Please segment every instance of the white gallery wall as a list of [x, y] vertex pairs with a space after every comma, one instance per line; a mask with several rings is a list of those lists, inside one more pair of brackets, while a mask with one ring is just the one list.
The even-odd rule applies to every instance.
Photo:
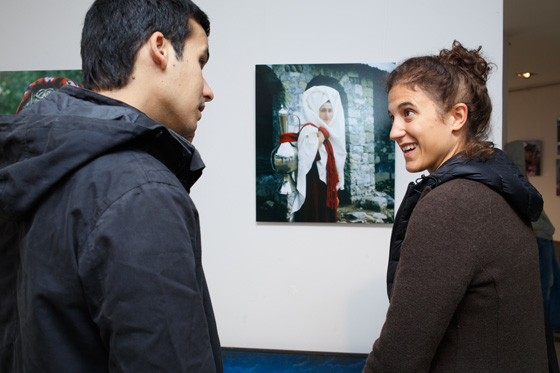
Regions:
[[[235, 347], [350, 352], [368, 352], [382, 326], [388, 304], [385, 283], [391, 225], [293, 224], [256, 223], [255, 168], [255, 64], [398, 62], [410, 56], [436, 53], [457, 39], [470, 49], [482, 45], [485, 55], [501, 69], [502, 63], [503, 0], [474, 0], [467, 2], [456, 0], [349, 0], [345, 1], [317, 0], [251, 1], [199, 0], [198, 4], [209, 16], [212, 22], [210, 40], [211, 59], [204, 73], [215, 94], [215, 100], [207, 105], [194, 142], [201, 152], [207, 166], [203, 178], [193, 187], [192, 196], [199, 209], [202, 222], [203, 258], [223, 346]], [[0, 70], [81, 69], [79, 46], [82, 22], [91, 0], [17, 0], [0, 4]], [[494, 105], [493, 140], [502, 145], [502, 73], [492, 74], [489, 86]], [[409, 182], [417, 177], [406, 172], [402, 155], [397, 149], [395, 200], [399, 203]]]

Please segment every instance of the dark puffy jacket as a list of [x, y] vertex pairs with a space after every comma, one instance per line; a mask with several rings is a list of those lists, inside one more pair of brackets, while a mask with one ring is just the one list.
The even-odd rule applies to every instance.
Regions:
[[488, 159], [480, 157], [472, 159], [468, 159], [460, 154], [453, 157], [447, 161], [433, 173], [426, 177], [422, 177], [417, 183], [411, 182], [408, 186], [407, 191], [397, 213], [391, 237], [388, 269], [387, 276], [387, 289], [389, 300], [391, 297], [391, 293], [400, 255], [400, 249], [405, 236], [410, 217], [422, 193], [426, 187], [434, 188], [448, 181], [459, 178], [481, 182], [501, 194], [513, 209], [527, 222], [537, 220], [542, 212], [543, 204], [542, 196], [520, 173], [515, 165], [502, 150], [496, 149], [492, 156]]
[[0, 116], [0, 283], [2, 294], [0, 306], [0, 371], [5, 372], [208, 372], [223, 371], [216, 324], [202, 267], [199, 218], [188, 191], [201, 174], [204, 164], [193, 146], [165, 127], [130, 106], [83, 89], [66, 87], [14, 116]]

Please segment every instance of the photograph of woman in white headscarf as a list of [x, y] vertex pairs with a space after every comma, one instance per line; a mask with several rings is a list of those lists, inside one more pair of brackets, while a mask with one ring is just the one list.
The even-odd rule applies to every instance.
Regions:
[[256, 109], [257, 221], [304, 223], [392, 223], [394, 214], [394, 147], [388, 136], [391, 124], [386, 111], [387, 95], [384, 89], [385, 79], [395, 64], [317, 64], [313, 65], [256, 65]]

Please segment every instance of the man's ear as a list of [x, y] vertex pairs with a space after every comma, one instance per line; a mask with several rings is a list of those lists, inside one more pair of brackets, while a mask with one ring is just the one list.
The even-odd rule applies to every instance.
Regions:
[[168, 49], [169, 45], [169, 41], [166, 39], [162, 33], [158, 31], [153, 33], [149, 38], [147, 42], [149, 49], [150, 56], [153, 61], [155, 65], [164, 70], [166, 69], [169, 62], [169, 53]]
[[458, 131], [462, 129], [466, 122], [468, 117], [468, 107], [463, 103], [458, 103], [453, 106], [449, 111], [451, 123], [451, 130]]

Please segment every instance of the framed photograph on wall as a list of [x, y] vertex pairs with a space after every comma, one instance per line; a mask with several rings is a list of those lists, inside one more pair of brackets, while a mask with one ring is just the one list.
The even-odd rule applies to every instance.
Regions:
[[285, 222], [392, 223], [394, 218], [394, 145], [389, 136], [392, 124], [387, 112], [388, 100], [385, 85], [388, 74], [395, 67], [395, 63], [356, 64], [276, 64], [256, 66], [256, 218], [258, 222]]
[[524, 143], [526, 166], [527, 176], [540, 176], [541, 170], [541, 164], [542, 146], [540, 140], [531, 140], [529, 141], [525, 141]]
[[0, 114], [15, 114], [18, 107], [21, 102], [28, 87], [33, 83], [40, 79], [50, 77], [63, 77], [81, 83], [81, 70], [42, 70], [40, 71], [0, 71]]

